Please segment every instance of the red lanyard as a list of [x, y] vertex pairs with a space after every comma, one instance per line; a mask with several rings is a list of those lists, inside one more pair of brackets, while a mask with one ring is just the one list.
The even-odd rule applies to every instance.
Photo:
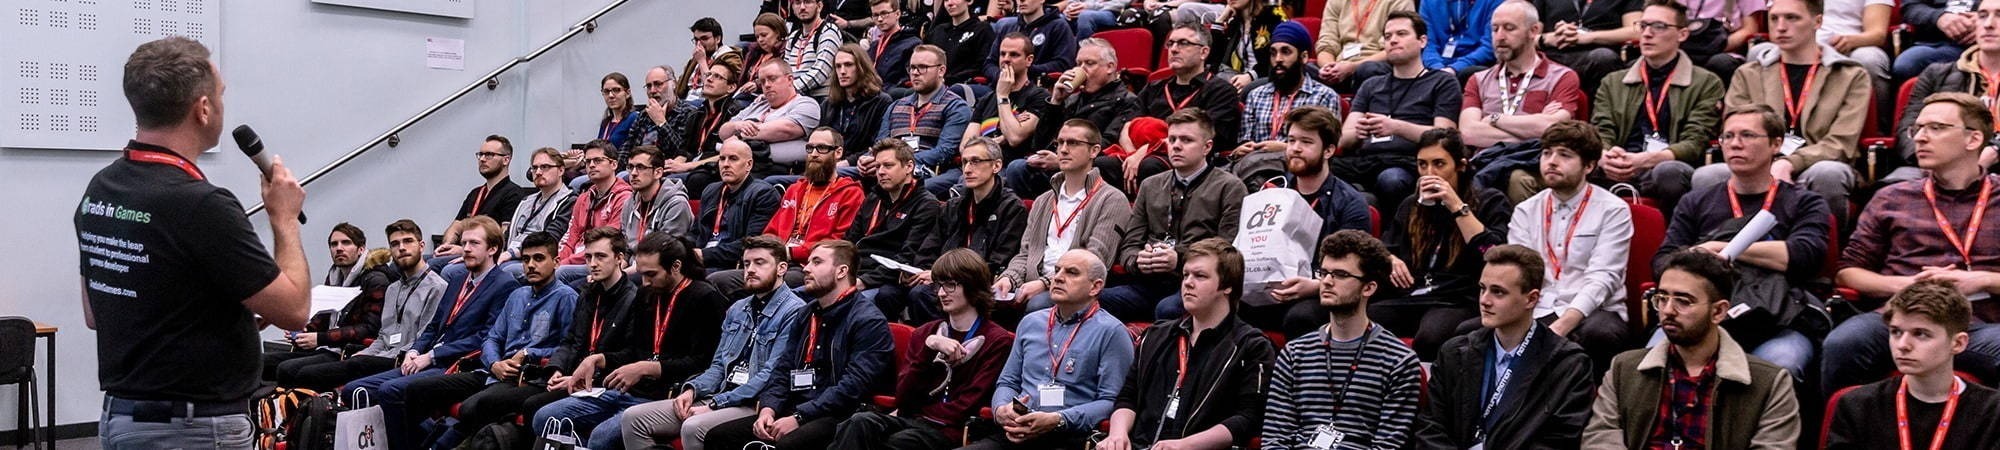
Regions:
[[965, 247], [970, 248], [978, 227], [976, 223], [976, 209], [978, 205], [976, 198], [976, 193], [966, 193], [966, 225], [965, 234], [966, 240]]
[[935, 102], [926, 102], [922, 108], [918, 108], [912, 107], [909, 116], [909, 132], [914, 135], [917, 131], [920, 118], [927, 115], [928, 113], [936, 104]]
[[[1642, 87], [1645, 92], [1644, 104], [1653, 132], [1664, 136], [1663, 129], [1658, 119], [1658, 111], [1661, 105], [1666, 103], [1670, 81], [1665, 83], [1660, 87], [1657, 100], [1651, 84], [1647, 68], [1642, 67], [1639, 71], [1642, 79]], [[1787, 91], [1788, 99], [1789, 103], [1789, 91]]]
[[1184, 385], [1189, 357], [1188, 348], [1188, 338], [1182, 335], [1177, 342], [1179, 360], [1178, 361], [1178, 369], [1172, 395], [1178, 395]]
[[1289, 98], [1280, 93], [1276, 93], [1274, 88], [1274, 97], [1273, 110], [1270, 118], [1271, 124], [1271, 140], [1275, 140], [1283, 138], [1283, 130], [1286, 125], [1285, 116], [1293, 107], [1292, 103], [1304, 89], [1302, 87], [1300, 92], [1294, 92]]
[[[1929, 450], [1939, 450], [1944, 442], [1959, 401], [1960, 395], [1959, 389], [1961, 381], [1954, 376], [1951, 392], [1946, 403], [1945, 409], [1940, 417], [1929, 446]], [[1899, 440], [1901, 449], [1908, 450], [1912, 449], [1907, 408], [1908, 379], [1906, 376], [1900, 383], [1896, 399], [1896, 409]]]
[[[1552, 226], [1552, 220], [1555, 209], [1555, 205], [1559, 201], [1552, 195], [1546, 199], [1545, 205], [1544, 226], [1542, 231], [1545, 249], [1544, 253], [1548, 256], [1549, 267], [1553, 270], [1554, 279], [1560, 280], [1563, 269], [1562, 260], [1566, 258], [1566, 253], [1560, 254], [1556, 252], [1552, 245], [1552, 240], [1548, 237], [1547, 233]], [[1582, 216], [1588, 205], [1594, 192], [1593, 188], [1586, 186], [1584, 196], [1578, 205], [1574, 214], [1570, 221], [1564, 242], [1564, 252], [1571, 251], [1570, 245]]]
[[[708, 112], [709, 119], [705, 124], [700, 134], [698, 142], [693, 151], [698, 154], [705, 151], [707, 138], [717, 132], [716, 127], [722, 117], [720, 103], [718, 102], [716, 106], [712, 108]], [[725, 98], [720, 101], [734, 101]]]
[[1940, 228], [1949, 242], [1960, 254], [1964, 262], [1966, 270], [1970, 270], [1973, 263], [1971, 252], [1976, 240], [1991, 193], [1991, 178], [1982, 178], [1981, 190], [1963, 239], [1949, 224], [1947, 218], [1938, 206], [1935, 187], [1935, 179], [1926, 179], [1924, 192]]
[[796, 44], [789, 47], [797, 52], [798, 57], [795, 63], [792, 64], [794, 70], [801, 70], [808, 60], [806, 53], [812, 50], [817, 33], [824, 24], [823, 19], [816, 19], [813, 23], [806, 27], [798, 30], [799, 36], [796, 40]]
[[[803, 206], [795, 212], [795, 221], [792, 234], [792, 238], [803, 238], [803, 232], [806, 227], [806, 223], [815, 209], [825, 201], [827, 187], [816, 190], [810, 187], [801, 195], [798, 205]], [[819, 195], [816, 202], [810, 203], [806, 203], [809, 199], [815, 196], [815, 193]]]
[[717, 207], [715, 213], [716, 218], [712, 230], [711, 240], [719, 239], [720, 234], [726, 211], [726, 207], [729, 197], [728, 187], [725, 184], [720, 190], [718, 197]]
[[[1792, 128], [1797, 129], [1802, 128], [1802, 118], [1805, 102], [1804, 98], [1795, 98], [1790, 89], [1789, 70], [1780, 70], [1779, 74], [1784, 85], [1783, 90], [1785, 106], [1787, 111], [1790, 115], [1789, 119], [1794, 122]], [[1799, 97], [1809, 97], [1811, 93], [1811, 85], [1821, 65], [1815, 64], [1808, 70], [1806, 78], [1801, 87]]]
[[1358, 0], [1349, 2], [1349, 12], [1356, 15], [1357, 20], [1354, 23], [1355, 37], [1358, 42], [1365, 33], [1369, 19], [1380, 0], [1371, 0], [1365, 9], [1355, 9], [1359, 5]]
[[473, 216], [481, 215], [479, 211], [484, 202], [489, 196], [491, 187], [483, 185], [479, 190], [479, 194], [475, 198], [475, 202], [468, 213], [468, 217]]
[[[1737, 197], [1736, 190], [1733, 184], [1726, 185], [1730, 203], [1735, 217], [1742, 217], [1744, 212]], [[1773, 203], [1778, 191], [1779, 185], [1778, 181], [1773, 180], [1766, 194], [1762, 209], [1769, 210]]]
[[1981, 73], [1987, 85], [1986, 92], [1982, 97], [1989, 111], [2000, 115], [2000, 108], [1995, 108], [2000, 105], [2000, 71], [1990, 73], [1982, 70]]
[[460, 292], [455, 301], [455, 303], [446, 320], [445, 324], [448, 328], [454, 322], [462, 310], [470, 296], [476, 290], [477, 285], [469, 275]]
[[[1083, 325], [1089, 321], [1099, 310], [1099, 304], [1093, 303], [1091, 307], [1078, 322], [1061, 348], [1059, 352], [1052, 352], [1049, 373], [1052, 379], [1056, 376], [1062, 359], [1066, 356]], [[1048, 308], [1048, 326], [1045, 330], [1046, 339], [1051, 346], [1051, 350], [1055, 350], [1055, 345], [1053, 337], [1057, 323], [1057, 308]]]
[[673, 291], [665, 305], [663, 312], [659, 303], [654, 304], [656, 308], [655, 315], [657, 320], [653, 350], [656, 355], [660, 354], [663, 340], [667, 330], [679, 296], [691, 283], [692, 279], [683, 279]]
[[[1067, 218], [1060, 222], [1055, 229], [1055, 236], [1059, 238], [1064, 235], [1067, 229], [1088, 205], [1096, 193], [1104, 184], [1101, 178], [1092, 188], [1087, 191], [1085, 197], [1075, 209], [1069, 214]], [[1060, 205], [1060, 200], [1058, 200], [1058, 208]]]
[[893, 36], [887, 33], [881, 33], [883, 34], [876, 44], [876, 47], [872, 53], [872, 59], [875, 61], [880, 61], [882, 55], [886, 50]]
[[[817, 336], [818, 336], [819, 312], [809, 312], [808, 336], [808, 340], [802, 350], [802, 368], [811, 365], [814, 360], [815, 349], [818, 343]], [[844, 299], [853, 294], [859, 287], [850, 287], [839, 295], [839, 299]]]
[[1206, 83], [1206, 79], [1202, 79], [1190, 84], [1195, 88], [1195, 92], [1191, 93], [1186, 97], [1178, 101], [1175, 100], [1171, 94], [1171, 89], [1173, 82], [1162, 83], [1162, 89], [1163, 95], [1171, 111], [1178, 111], [1184, 108], [1197, 97], [1199, 97], [1202, 85]]
[[[914, 190], [916, 187], [916, 183], [906, 183], [902, 197], [898, 201], [891, 205], [890, 213], [893, 214], [898, 211], [913, 197]], [[881, 210], [883, 205], [883, 201], [878, 201], [869, 216], [870, 220], [867, 228], [864, 229], [862, 235], [866, 235], [871, 234], [879, 224], [881, 219]]]
[[134, 161], [175, 166], [197, 180], [205, 180], [205, 175], [200, 169], [184, 158], [176, 154], [168, 154], [161, 152], [149, 150], [139, 150], [127, 148], [126, 157]]

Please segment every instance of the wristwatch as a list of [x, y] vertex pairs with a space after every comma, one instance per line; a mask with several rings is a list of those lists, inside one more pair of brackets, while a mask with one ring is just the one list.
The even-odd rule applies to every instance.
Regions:
[[1463, 204], [1457, 211], [1456, 209], [1454, 216], [1457, 217], [1462, 217], [1471, 216], [1475, 213], [1472, 205], [1468, 204]]

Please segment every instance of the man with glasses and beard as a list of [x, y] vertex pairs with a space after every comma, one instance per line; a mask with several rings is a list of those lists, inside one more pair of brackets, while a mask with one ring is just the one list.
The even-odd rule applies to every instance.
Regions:
[[[821, 127], [810, 132], [805, 163], [805, 176], [785, 189], [779, 208], [762, 233], [776, 237], [784, 243], [790, 260], [803, 261], [813, 246], [821, 241], [842, 238], [854, 222], [865, 196], [863, 187], [854, 179], [835, 176], [835, 164], [843, 157], [842, 136], [832, 128]], [[727, 295], [735, 296], [744, 284], [741, 270], [712, 273], [709, 280]], [[794, 268], [783, 275], [789, 284], [797, 284], [803, 281], [804, 273]]]
[[444, 233], [444, 243], [436, 248], [430, 263], [434, 268], [440, 268], [454, 261], [462, 253], [459, 236], [464, 220], [476, 216], [485, 216], [497, 221], [512, 218], [521, 199], [532, 191], [515, 184], [510, 177], [510, 167], [513, 150], [511, 143], [506, 137], [490, 134], [476, 153], [477, 169], [484, 182], [468, 192], [458, 212]]
[[520, 255], [522, 243], [528, 234], [545, 231], [554, 234], [567, 231], [576, 196], [562, 180], [562, 154], [554, 148], [546, 147], [537, 150], [532, 154], [528, 175], [536, 189], [522, 200], [509, 224], [506, 251], [500, 256], [503, 262], [514, 260]]

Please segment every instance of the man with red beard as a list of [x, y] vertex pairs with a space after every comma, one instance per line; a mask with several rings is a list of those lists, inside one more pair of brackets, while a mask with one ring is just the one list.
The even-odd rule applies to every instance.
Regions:
[[[786, 187], [778, 209], [762, 232], [784, 241], [790, 260], [804, 261], [812, 247], [819, 241], [842, 238], [854, 221], [865, 195], [860, 184], [853, 179], [835, 176], [835, 163], [842, 159], [844, 137], [837, 131], [827, 127], [818, 127], [809, 134], [806, 149], [804, 178]], [[709, 279], [722, 292], [731, 297], [740, 297], [739, 291], [744, 283], [740, 269], [713, 273]], [[804, 274], [796, 266], [784, 273], [788, 285], [803, 284]]]

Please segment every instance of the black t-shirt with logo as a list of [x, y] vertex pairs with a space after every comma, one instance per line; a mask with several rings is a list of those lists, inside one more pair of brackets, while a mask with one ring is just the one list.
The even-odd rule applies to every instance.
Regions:
[[259, 383], [258, 335], [251, 313], [241, 302], [267, 286], [281, 274], [243, 212], [245, 208], [230, 191], [206, 182], [195, 165], [165, 148], [132, 141], [126, 154], [99, 172], [88, 184], [74, 219], [80, 253], [79, 269], [97, 330], [100, 385], [110, 395], [129, 399], [219, 402], [247, 400]]

